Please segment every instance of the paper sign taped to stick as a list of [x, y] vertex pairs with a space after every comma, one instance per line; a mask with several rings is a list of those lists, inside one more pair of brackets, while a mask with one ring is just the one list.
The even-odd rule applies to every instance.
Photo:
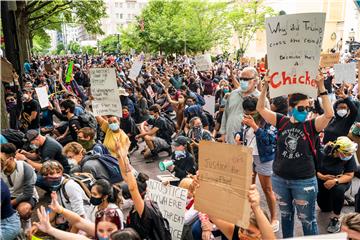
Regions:
[[129, 78], [135, 80], [138, 76], [140, 72], [143, 65], [143, 61], [138, 61], [138, 60], [134, 62], [130, 70], [129, 74]]
[[356, 63], [354, 62], [350, 63], [344, 64], [335, 64], [334, 66], [335, 76], [335, 82], [338, 83], [352, 83], [352, 84], [356, 83]]
[[158, 181], [150, 179], [147, 183], [147, 196], [158, 204], [163, 217], [169, 221], [171, 236], [172, 234], [172, 240], [180, 240], [184, 224], [184, 218], [186, 206], [187, 194], [188, 190], [170, 185], [166, 186], [162, 183]]
[[215, 96], [207, 95], [204, 96], [205, 104], [203, 107], [203, 109], [207, 111], [212, 115], [214, 115], [215, 111]]
[[114, 115], [122, 118], [122, 108], [119, 96], [115, 72], [115, 68], [91, 68], [90, 72], [91, 92], [94, 99], [92, 102], [92, 106], [93, 112], [95, 116], [110, 115]]
[[236, 224], [241, 227], [247, 228], [249, 224], [250, 214], [250, 206], [247, 195], [252, 181], [252, 148], [243, 146], [220, 143], [205, 141], [201, 141], [199, 147], [199, 179], [200, 187], [196, 190], [195, 209], [220, 219]]
[[340, 53], [332, 53], [330, 54], [321, 54], [320, 59], [320, 67], [332, 67], [336, 64], [339, 63], [340, 55]]
[[195, 60], [196, 68], [198, 71], [208, 71], [212, 67], [212, 63], [210, 54], [203, 54], [205, 55], [201, 55], [195, 56]]
[[316, 78], [318, 71], [318, 67], [324, 31], [325, 19], [325, 13], [304, 13], [302, 14], [293, 14], [267, 18], [266, 23], [267, 55], [269, 68], [270, 88], [270, 97], [272, 98], [284, 95], [285, 94], [302, 93], [315, 98], [317, 97], [317, 91]]
[[42, 109], [43, 108], [48, 107], [49, 105], [49, 98], [47, 90], [45, 86], [41, 87], [35, 88], [36, 93], [38, 97], [39, 103]]

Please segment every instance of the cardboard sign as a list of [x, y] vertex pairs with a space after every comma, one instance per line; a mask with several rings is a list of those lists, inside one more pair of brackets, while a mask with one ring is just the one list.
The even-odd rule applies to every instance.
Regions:
[[212, 68], [212, 63], [210, 54], [203, 54], [205, 55], [201, 55], [195, 56], [195, 58], [194, 60], [196, 65], [196, 69], [199, 71], [205, 71], [210, 70], [211, 66]]
[[138, 60], [134, 62], [130, 70], [129, 74], [129, 78], [135, 80], [138, 76], [140, 72], [143, 65], [143, 61], [138, 61]]
[[1, 58], [1, 81], [4, 82], [10, 83], [13, 82], [13, 67], [11, 63], [6, 59], [5, 58]]
[[114, 115], [122, 118], [122, 108], [119, 96], [116, 77], [115, 68], [91, 68], [90, 72], [91, 92], [94, 99], [92, 102], [92, 106], [93, 112], [95, 116], [110, 115]]
[[164, 218], [166, 218], [169, 222], [171, 235], [173, 240], [180, 240], [184, 224], [184, 218], [186, 206], [187, 194], [188, 190], [170, 185], [166, 186], [162, 183], [158, 181], [150, 179], [147, 183], [147, 189], [148, 191], [147, 196], [158, 204], [161, 212]]
[[220, 219], [236, 224], [241, 227], [246, 228], [249, 226], [250, 213], [251, 209], [248, 200], [247, 194], [252, 181], [252, 148], [236, 145], [220, 143], [205, 141], [201, 141], [199, 145], [199, 179], [200, 187], [196, 190], [195, 205], [195, 209]]
[[335, 82], [338, 83], [350, 83], [355, 84], [356, 82], [356, 63], [354, 62], [350, 63], [344, 64], [335, 64], [334, 66], [335, 76]]
[[251, 57], [250, 60], [249, 65], [253, 67], [256, 67], [257, 63], [256, 58], [255, 57]]
[[318, 71], [318, 67], [324, 31], [325, 19], [325, 13], [305, 13], [301, 14], [295, 14], [267, 18], [266, 21], [267, 55], [269, 68], [270, 88], [270, 97], [272, 98], [284, 95], [285, 94], [302, 93], [314, 98], [317, 98], [317, 91], [316, 78]]
[[45, 86], [41, 87], [35, 88], [36, 93], [38, 97], [39, 103], [42, 109], [43, 108], [48, 107], [49, 105], [49, 98], [47, 90]]
[[340, 55], [340, 53], [335, 53], [333, 54], [321, 54], [320, 59], [320, 67], [332, 67], [336, 64], [339, 63]]
[[205, 104], [203, 107], [203, 109], [207, 111], [212, 115], [214, 115], [215, 111], [215, 96], [210, 95], [206, 95], [204, 96]]

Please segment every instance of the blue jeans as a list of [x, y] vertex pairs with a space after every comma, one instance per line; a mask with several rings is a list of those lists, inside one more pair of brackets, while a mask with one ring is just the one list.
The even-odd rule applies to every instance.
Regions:
[[19, 216], [17, 212], [12, 215], [12, 216], [5, 219], [2, 219], [1, 222], [0, 239], [3, 240], [12, 240], [16, 238], [20, 233], [21, 229], [21, 224]]
[[316, 217], [316, 213], [315, 209], [318, 190], [317, 179], [314, 177], [309, 179], [293, 180], [287, 180], [280, 177], [274, 174], [272, 177], [272, 181], [273, 189], [276, 195], [280, 210], [281, 214], [281, 218], [283, 238], [293, 237], [294, 223], [294, 213], [296, 207], [297, 215], [302, 224], [303, 230], [304, 235], [318, 235], [318, 229]]

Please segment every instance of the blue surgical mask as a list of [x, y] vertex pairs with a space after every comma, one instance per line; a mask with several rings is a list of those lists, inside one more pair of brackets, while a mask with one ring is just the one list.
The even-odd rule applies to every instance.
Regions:
[[223, 89], [223, 91], [225, 94], [229, 92], [229, 89]]
[[351, 159], [352, 157], [352, 155], [347, 157], [341, 158], [342, 161], [347, 161]]
[[185, 151], [177, 150], [174, 151], [175, 157], [175, 158], [179, 159], [177, 158], [182, 158], [186, 156], [186, 155]]
[[156, 118], [152, 115], [149, 115], [149, 119], [154, 120]]
[[249, 82], [247, 81], [240, 81], [240, 87], [242, 92], [246, 92], [247, 91], [249, 86]]
[[29, 146], [32, 150], [36, 150], [40, 147], [34, 144], [30, 144]]
[[61, 177], [59, 177], [58, 180], [48, 181], [47, 184], [49, 187], [50, 191], [57, 191], [61, 186]]
[[119, 124], [117, 123], [111, 123], [110, 125], [109, 123], [109, 128], [113, 131], [117, 131], [119, 128]]
[[296, 109], [298, 108], [293, 108], [292, 113], [292, 114], [296, 121], [301, 122], [305, 122], [308, 114], [308, 112], [304, 110], [305, 111], [300, 112]]
[[107, 237], [102, 237], [98, 235], [97, 234], [98, 240], [108, 240], [111, 238]]

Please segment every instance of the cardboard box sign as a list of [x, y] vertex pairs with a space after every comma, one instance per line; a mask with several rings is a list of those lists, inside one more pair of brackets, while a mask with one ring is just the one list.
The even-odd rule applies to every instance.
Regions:
[[333, 54], [321, 54], [320, 59], [320, 67], [332, 67], [336, 64], [339, 63], [340, 55], [340, 53], [335, 53]]
[[2, 57], [1, 60], [1, 81], [5, 82], [10, 83], [13, 81], [13, 77], [12, 74], [14, 69], [11, 63], [6, 59]]
[[247, 196], [252, 180], [252, 166], [253, 162], [252, 153], [252, 148], [236, 145], [220, 143], [205, 141], [201, 141], [199, 147], [199, 187], [196, 191], [195, 202], [195, 209], [208, 215], [236, 224], [243, 228], [249, 227], [250, 211], [251, 211]]

